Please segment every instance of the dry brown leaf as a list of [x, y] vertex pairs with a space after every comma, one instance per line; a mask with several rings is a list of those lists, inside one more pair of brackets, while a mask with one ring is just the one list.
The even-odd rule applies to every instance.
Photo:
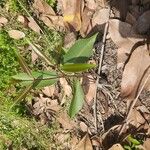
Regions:
[[59, 28], [63, 28], [64, 27], [63, 18], [62, 16], [58, 16], [48, 15], [42, 14], [40, 17], [40, 18], [45, 24], [46, 25], [50, 28], [52, 29], [56, 29], [59, 30]]
[[71, 95], [72, 91], [72, 90], [70, 86], [66, 80], [65, 78], [60, 78], [59, 80], [61, 85], [63, 89], [63, 97], [61, 101], [61, 105], [65, 103], [66, 99], [66, 95], [68, 97]]
[[93, 10], [95, 11], [98, 6], [98, 2], [97, 4], [95, 0], [85, 0], [86, 5], [85, 3], [85, 5], [88, 9]]
[[0, 26], [3, 26], [7, 24], [8, 23], [8, 19], [4, 17], [0, 17]]
[[[33, 6], [33, 7], [37, 12], [40, 19], [41, 20], [50, 28], [53, 29], [62, 30], [59, 28], [64, 28], [64, 26], [63, 17], [61, 16], [57, 16], [54, 11], [52, 7], [49, 5], [43, 0], [35, 0]], [[38, 30], [40, 30], [36, 27], [35, 29], [35, 24], [33, 21], [31, 25], [30, 25], [33, 29], [37, 31]]]
[[82, 16], [82, 20], [80, 32], [81, 36], [84, 37], [91, 31], [92, 27], [91, 19], [94, 13], [94, 11], [93, 10], [89, 10], [86, 6], [85, 9], [84, 8], [81, 18]]
[[92, 137], [91, 141], [93, 146], [99, 147], [99, 149], [102, 145], [102, 141], [101, 137], [99, 137], [93, 136], [95, 137]]
[[76, 123], [72, 120], [71, 120], [66, 112], [62, 112], [64, 113], [59, 114], [58, 118], [56, 118], [58, 121], [62, 126], [64, 130], [72, 130], [76, 125]]
[[70, 143], [71, 147], [71, 150], [74, 150], [76, 145], [77, 145], [78, 141], [78, 140], [77, 136], [73, 136], [71, 139]]
[[21, 39], [25, 37], [25, 34], [22, 32], [18, 30], [12, 30], [8, 31], [8, 33], [11, 38], [19, 40], [17, 39]]
[[72, 45], [73, 47], [73, 45], [75, 42], [77, 38], [77, 34], [74, 32], [68, 32], [70, 33], [66, 33], [64, 39], [64, 48], [68, 48], [69, 49]]
[[145, 120], [139, 111], [136, 110], [138, 109], [133, 109], [131, 114], [128, 120], [127, 121], [128, 123], [133, 125], [134, 126], [138, 128], [139, 126], [145, 123]]
[[147, 49], [146, 45], [142, 46], [140, 46], [136, 49], [133, 52], [128, 62], [125, 67], [123, 74], [121, 86], [121, 95], [124, 97], [128, 97], [130, 99], [134, 98], [138, 89], [139, 84], [140, 84], [146, 70], [150, 64], [150, 58], [149, 53]]
[[61, 0], [63, 7], [63, 13], [64, 21], [69, 30], [74, 31], [79, 31], [81, 27], [81, 14], [80, 14], [82, 6], [82, 0], [72, 0], [70, 3], [70, 0]]
[[[147, 72], [146, 72], [144, 77], [141, 83], [141, 85], [143, 85], [145, 80], [146, 80], [150, 73], [150, 69], [149, 68]], [[150, 79], [149, 79], [144, 88], [145, 90], [150, 91]]]
[[38, 59], [38, 55], [31, 49], [31, 55], [32, 63], [33, 63]]
[[82, 81], [83, 88], [85, 95], [85, 99], [88, 104], [88, 105], [92, 105], [93, 99], [95, 95], [96, 91], [96, 84], [94, 78], [93, 79], [92, 75], [88, 75], [88, 76], [83, 78], [83, 83]]
[[69, 133], [58, 133], [55, 137], [57, 141], [57, 143], [58, 143], [66, 147], [67, 147], [68, 141], [67, 143], [68, 139], [69, 141], [70, 135]]
[[55, 91], [55, 85], [50, 86], [44, 87], [42, 91], [46, 96], [51, 97], [52, 97]]
[[29, 22], [27, 18], [25, 16], [21, 15], [19, 15], [17, 19], [18, 22], [22, 23], [24, 27], [28, 27], [28, 22]]
[[33, 18], [29, 17], [28, 18], [29, 23], [28, 21], [28, 27], [32, 29], [34, 31], [40, 34], [41, 29], [40, 28], [38, 24], [37, 24]]
[[81, 121], [79, 125], [81, 130], [84, 132], [87, 132], [88, 128], [88, 127], [85, 123]]
[[40, 13], [50, 15], [54, 15], [55, 16], [56, 15], [52, 7], [49, 5], [43, 0], [34, 0], [33, 7], [33, 8], [37, 10], [39, 14]]
[[33, 106], [34, 110], [34, 114], [37, 115], [44, 113], [49, 112], [49, 110], [56, 111], [56, 112], [60, 110], [61, 108], [61, 107], [58, 103], [57, 99], [51, 100], [53, 99], [43, 97], [43, 94], [39, 94], [41, 95], [35, 99], [36, 101], [34, 105]]
[[124, 149], [120, 144], [116, 144], [112, 146], [109, 150], [124, 150]]
[[150, 138], [148, 138], [144, 141], [143, 146], [145, 149], [145, 150], [149, 150], [150, 148]]
[[137, 38], [132, 37], [133, 35], [132, 30], [132, 26], [130, 24], [123, 22], [122, 22], [117, 19], [111, 19], [109, 22], [109, 31], [111, 38], [115, 44], [119, 47], [118, 52], [118, 64], [120, 63], [124, 63], [128, 57], [127, 54], [130, 54], [132, 48], [134, 44], [138, 42], [140, 40]]
[[86, 134], [81, 140], [76, 147], [75, 150], [93, 150], [93, 149], [90, 138], [88, 134]]
[[106, 7], [107, 1], [108, 0], [96, 0], [96, 2], [99, 6], [103, 8]]
[[102, 25], [106, 23], [108, 21], [109, 17], [109, 9], [105, 8], [101, 9], [98, 9], [94, 14], [92, 18], [92, 27], [94, 27], [98, 25]]

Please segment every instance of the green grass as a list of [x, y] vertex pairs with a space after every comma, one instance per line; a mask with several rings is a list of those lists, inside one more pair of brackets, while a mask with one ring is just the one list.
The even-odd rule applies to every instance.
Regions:
[[15, 56], [13, 49], [14, 49], [12, 42], [12, 40], [10, 39], [5, 31], [1, 30], [0, 33], [0, 91], [2, 92], [3, 90], [8, 88], [9, 86], [10, 80], [12, 75], [17, 73], [17, 71], [19, 68], [19, 64], [16, 57]]
[[[4, 6], [6, 3], [9, 7], [9, 11], [5, 10], [5, 6], [0, 14], [8, 19], [9, 23], [0, 30], [0, 111], [1, 109], [0, 118], [0, 150], [4, 150], [8, 149], [8, 147], [12, 145], [13, 150], [22, 150], [24, 147], [28, 150], [48, 150], [53, 147], [55, 148], [59, 145], [53, 141], [53, 137], [58, 127], [59, 127], [55, 121], [50, 127], [47, 125], [42, 125], [30, 115], [26, 112], [28, 112], [24, 101], [17, 103], [13, 109], [10, 109], [14, 102], [14, 97], [19, 93], [16, 91], [20, 91], [20, 86], [11, 84], [11, 76], [16, 74], [22, 70], [15, 55], [14, 50], [19, 50], [21, 54], [25, 59], [30, 68], [32, 68], [35, 70], [39, 69], [43, 69], [44, 65], [38, 58], [37, 62], [34, 64], [31, 63], [31, 51], [25, 49], [23, 48], [28, 46], [25, 40], [14, 40], [9, 37], [7, 31], [12, 29], [16, 29], [22, 31], [26, 34], [26, 37], [30, 39], [33, 43], [41, 46], [41, 50], [45, 52], [47, 56], [51, 57], [52, 61], [54, 61], [51, 55], [55, 51], [55, 47], [59, 46], [59, 41], [61, 41], [61, 34], [55, 31], [49, 30], [41, 21], [39, 23], [44, 31], [45, 35], [40, 35], [34, 32], [28, 28], [24, 28], [20, 23], [16, 21], [17, 16], [18, 12], [27, 16], [28, 16], [24, 10], [18, 4], [17, 0], [4, 0], [0, 2], [0, 6]], [[25, 5], [24, 7], [28, 9], [27, 2], [26, 0], [21, 0], [21, 3]], [[54, 0], [49, 0], [47, 1], [50, 5], [54, 6], [55, 2]], [[18, 49], [17, 47], [22, 47], [22, 49]], [[33, 96], [29, 94], [30, 98]]]
[[[13, 149], [16, 150], [20, 150], [24, 148], [27, 148], [28, 150], [33, 149], [42, 150], [46, 150], [50, 149], [51, 146], [52, 148], [52, 140], [53, 134], [55, 131], [56, 126], [55, 125], [50, 127], [50, 128], [46, 126], [41, 126], [40, 123], [36, 122], [34, 118], [29, 117], [26, 112], [27, 112], [27, 110], [24, 104], [25, 103], [18, 103], [11, 111], [10, 109], [14, 102], [13, 101], [12, 96], [17, 95], [16, 91], [18, 90], [13, 87], [10, 87], [11, 76], [17, 73], [20, 69], [19, 64], [16, 57], [15, 56], [14, 49], [16, 48], [12, 39], [10, 39], [6, 31], [2, 30], [0, 32], [0, 87], [0, 91], [1, 89], [0, 98], [1, 96], [0, 107], [1, 112], [0, 115], [0, 149], [4, 150], [8, 148], [8, 146], [12, 144]], [[22, 41], [21, 43], [16, 43], [22, 45], [23, 45], [27, 44]]]
[[4, 149], [11, 145], [12, 143], [13, 150], [21, 150], [24, 148], [28, 149], [28, 150], [32, 149], [39, 150], [46, 150], [50, 149], [53, 145], [51, 144], [53, 143], [52, 138], [56, 127], [55, 125], [50, 128], [49, 128], [45, 125], [41, 125], [41, 124], [36, 122], [34, 119], [27, 117], [23, 117], [22, 114], [18, 113], [17, 113], [16, 109], [10, 111], [9, 108], [11, 107], [12, 103], [11, 101], [6, 101], [0, 107], [1, 111], [0, 116], [0, 149]]

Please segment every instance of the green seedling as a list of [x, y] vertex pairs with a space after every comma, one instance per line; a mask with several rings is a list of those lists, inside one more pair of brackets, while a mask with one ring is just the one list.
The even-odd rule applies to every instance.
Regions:
[[138, 150], [138, 146], [142, 143], [135, 138], [133, 138], [130, 134], [127, 138], [127, 140], [128, 144], [124, 145], [124, 149], [127, 150]]
[[83, 72], [96, 66], [94, 65], [96, 64], [91, 64], [87, 63], [92, 54], [93, 45], [96, 39], [97, 35], [98, 34], [96, 34], [89, 38], [77, 40], [73, 46], [69, 49], [68, 49], [66, 53], [61, 52], [62, 48], [59, 49], [58, 57], [55, 57], [60, 59], [60, 61], [56, 60], [55, 62], [59, 62], [55, 64], [54, 65], [51, 61], [39, 48], [28, 39], [25, 39], [30, 46], [31, 46], [33, 51], [46, 63], [51, 67], [51, 71], [31, 71], [28, 66], [25, 62], [23, 58], [16, 49], [15, 53], [20, 63], [20, 65], [24, 71], [23, 73], [20, 73], [13, 76], [12, 77], [15, 81], [26, 87], [26, 89], [18, 96], [16, 100], [17, 102], [24, 98], [31, 89], [43, 88], [43, 87], [51, 85], [57, 83], [58, 79], [61, 78], [67, 78], [72, 84], [73, 92], [73, 96], [69, 110], [69, 116], [72, 118], [80, 111], [83, 105], [84, 101], [84, 95], [82, 87], [80, 81], [80, 76], [81, 78]]

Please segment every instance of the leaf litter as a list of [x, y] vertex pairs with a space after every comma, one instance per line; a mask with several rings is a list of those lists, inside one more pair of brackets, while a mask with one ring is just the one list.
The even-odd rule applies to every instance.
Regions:
[[[150, 2], [145, 0], [140, 3], [138, 0], [134, 0], [130, 4], [122, 0], [117, 4], [118, 0], [114, 0], [115, 5], [102, 0], [98, 1], [90, 0], [84, 1], [74, 1], [70, 4], [68, 0], [63, 1], [59, 0], [58, 3], [61, 4], [60, 12], [54, 11], [53, 8], [44, 1], [40, 0], [34, 0], [33, 7], [34, 12], [39, 19], [44, 22], [45, 25], [52, 29], [56, 29], [59, 31], [65, 30], [69, 33], [75, 33], [79, 32], [82, 37], [85, 37], [94, 32], [104, 32], [104, 26], [109, 19], [109, 28], [108, 32], [111, 39], [106, 39], [104, 56], [101, 73], [100, 75], [95, 74], [87, 75], [84, 80], [83, 85], [85, 96], [85, 100], [83, 108], [74, 121], [69, 119], [66, 112], [59, 114], [63, 109], [63, 106], [66, 102], [66, 97], [70, 97], [71, 93], [71, 89], [70, 86], [65, 79], [60, 79], [60, 86], [54, 87], [47, 87], [41, 91], [42, 93], [35, 97], [32, 107], [33, 107], [33, 114], [39, 118], [43, 124], [54, 120], [55, 117], [62, 129], [67, 132], [65, 138], [65, 133], [61, 134], [58, 133], [60, 143], [64, 143], [63, 138], [68, 139], [68, 133], [71, 132], [72, 139], [77, 137], [76, 142], [74, 142], [76, 149], [85, 149], [92, 150], [95, 145], [92, 146], [91, 140], [94, 135], [101, 136], [107, 134], [105, 138], [106, 143], [99, 141], [101, 144], [96, 147], [106, 149], [106, 148], [122, 150], [122, 141], [117, 141], [126, 135], [131, 133], [133, 126], [135, 129], [135, 134], [139, 133], [138, 127], [143, 124], [142, 128], [148, 130], [149, 112], [142, 109], [137, 109], [141, 106], [144, 106], [142, 102], [146, 99], [150, 100], [147, 93], [150, 88], [150, 78], [144, 88], [145, 95], [139, 97], [140, 102], [135, 105], [130, 116], [127, 120], [128, 124], [132, 124], [132, 126], [127, 126], [121, 135], [119, 135], [119, 129], [114, 128], [117, 124], [121, 127], [129, 111], [126, 104], [129, 100], [129, 106], [132, 104], [143, 84], [150, 72], [149, 65], [150, 67], [149, 42], [148, 40], [150, 31], [149, 10]], [[18, 16], [18, 21], [30, 28], [41, 35], [41, 30], [34, 19], [23, 16]], [[95, 51], [93, 58], [97, 63], [101, 53], [100, 51], [103, 43], [100, 36], [95, 46]], [[18, 30], [8, 30], [9, 36], [15, 39], [25, 38], [24, 33]], [[95, 129], [94, 120], [94, 104], [93, 99], [96, 93], [98, 93], [98, 99], [96, 107], [98, 130]], [[0, 22], [3, 26], [8, 23], [8, 19], [0, 17]], [[148, 137], [144, 142], [143, 147], [148, 150]], [[94, 79], [98, 76], [100, 76], [100, 83], [96, 84]], [[102, 129], [102, 123], [100, 118], [101, 116], [104, 123], [104, 129]], [[149, 109], [150, 107], [146, 102], [145, 107]], [[83, 132], [86, 133], [85, 137], [81, 136]], [[98, 91], [95, 91], [97, 85], [99, 85]], [[107, 143], [107, 136], [111, 139]], [[65, 92], [61, 95], [60, 89]], [[115, 142], [114, 136], [118, 136]], [[146, 135], [147, 131], [142, 133]], [[78, 123], [80, 127], [76, 127]], [[80, 94], [83, 94], [82, 89]], [[76, 35], [74, 39], [78, 38]], [[78, 134], [74, 133], [75, 130]], [[77, 87], [79, 85], [75, 83]], [[93, 82], [90, 81], [92, 78]], [[56, 96], [55, 91], [58, 95]], [[113, 18], [108, 18], [113, 16]], [[119, 144], [114, 144], [119, 142]], [[79, 143], [77, 144], [78, 139]]]

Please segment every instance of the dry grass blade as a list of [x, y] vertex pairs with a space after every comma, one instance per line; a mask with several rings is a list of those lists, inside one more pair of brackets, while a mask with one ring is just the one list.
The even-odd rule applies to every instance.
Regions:
[[23, 58], [19, 53], [19, 51], [18, 53], [15, 49], [14, 51], [17, 57], [20, 64], [20, 65], [24, 71], [25, 72], [30, 76], [32, 76], [31, 71], [28, 66], [26, 62], [25, 62]]
[[[104, 33], [102, 42], [103, 44], [101, 48], [101, 53], [99, 61], [98, 73], [100, 76], [100, 73], [102, 65], [103, 58], [105, 45], [106, 37], [108, 31], [108, 27], [109, 23], [107, 22], [105, 25]], [[95, 124], [95, 128], [97, 132], [97, 109], [96, 111], [97, 103], [97, 92], [96, 93], [94, 99], [94, 112]], [[97, 75], [96, 86], [96, 91], [97, 91], [99, 82], [100, 77], [98, 76]], [[103, 122], [102, 117], [100, 118], [102, 125], [104, 131], [104, 126]], [[109, 21], [109, 18], [108, 19]]]
[[53, 68], [55, 68], [53, 64], [52, 64], [47, 56], [34, 45], [29, 41], [31, 40], [26, 39], [26, 40], [32, 48], [35, 53], [47, 63], [49, 63], [47, 64]]
[[14, 101], [15, 101], [12, 106], [11, 106], [9, 110], [11, 111], [11, 110], [15, 105], [16, 104], [21, 100], [26, 97], [26, 96], [31, 89], [32, 89], [34, 82], [27, 87], [26, 88], [25, 90], [21, 91], [19, 95], [18, 94], [18, 98], [17, 96]]

